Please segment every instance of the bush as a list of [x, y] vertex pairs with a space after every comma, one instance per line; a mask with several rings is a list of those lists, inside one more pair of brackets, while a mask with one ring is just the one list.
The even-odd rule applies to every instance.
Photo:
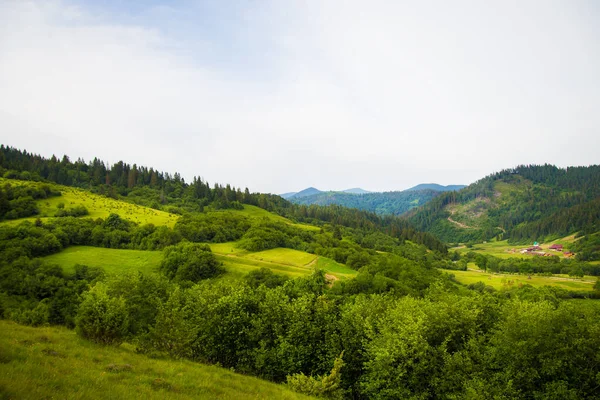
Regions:
[[333, 367], [329, 375], [315, 378], [311, 376], [307, 376], [302, 373], [287, 376], [287, 385], [293, 390], [307, 395], [331, 399], [342, 399], [344, 394], [343, 390], [340, 386], [341, 379], [341, 375], [340, 371], [343, 365], [343, 351], [339, 357], [335, 359]]
[[111, 345], [117, 345], [121, 343], [128, 331], [128, 316], [125, 301], [122, 297], [117, 298], [109, 296], [106, 286], [99, 281], [90, 291], [84, 294], [84, 299], [80, 306], [76, 319], [76, 330], [79, 335], [100, 344]]
[[213, 277], [223, 272], [223, 269], [207, 245], [185, 242], [174, 246], [170, 246], [164, 249], [164, 256], [159, 269], [170, 279], [181, 282], [186, 281], [197, 282], [201, 280]]

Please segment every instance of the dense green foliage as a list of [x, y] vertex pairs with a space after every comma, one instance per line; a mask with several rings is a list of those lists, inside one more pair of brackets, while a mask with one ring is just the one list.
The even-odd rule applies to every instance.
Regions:
[[[440, 238], [448, 242], [463, 242], [487, 240], [497, 236], [514, 241], [539, 241], [546, 237], [556, 238], [580, 231], [592, 233], [600, 230], [600, 202], [600, 166], [558, 168], [551, 165], [531, 165], [508, 169], [486, 177], [458, 192], [447, 192], [437, 197], [409, 217], [410, 221], [419, 229], [434, 233]], [[461, 227], [451, 222], [448, 218], [459, 218], [460, 214], [454, 215], [447, 209], [458, 205], [466, 206], [471, 205], [470, 211], [476, 226]]]
[[357, 194], [341, 192], [323, 192], [307, 196], [297, 197], [291, 197], [289, 200], [294, 203], [308, 205], [322, 205], [320, 206], [335, 204], [346, 207], [369, 211], [381, 215], [400, 215], [414, 208], [424, 204], [442, 192], [426, 189], [424, 190], [398, 191], [375, 193]]
[[[465, 269], [467, 260], [489, 270], [537, 273], [599, 274], [598, 266], [578, 260], [559, 260], [554, 257], [504, 260], [473, 254], [447, 253], [446, 247], [429, 234], [423, 234], [401, 219], [337, 206], [295, 206], [276, 196], [243, 193], [218, 186], [213, 190], [199, 180], [188, 186], [182, 179], [119, 164], [102, 172], [101, 163], [48, 160], [2, 147], [2, 164], [6, 177], [37, 178], [86, 187], [142, 204], [158, 194], [158, 207], [171, 207], [183, 215], [173, 227], [136, 224], [116, 214], [96, 219], [69, 216], [0, 225], [0, 316], [30, 325], [59, 324], [77, 328], [79, 336], [104, 344], [131, 343], [139, 353], [214, 364], [290, 386], [300, 391], [329, 398], [411, 398], [420, 399], [495, 398], [534, 399], [598, 397], [600, 369], [600, 308], [597, 303], [568, 301], [563, 290], [525, 286], [505, 291], [490, 290], [483, 285], [461, 286], [439, 268]], [[254, 271], [242, 278], [221, 278], [220, 261], [230, 257], [213, 255], [207, 243], [219, 243], [236, 241], [240, 252], [253, 252], [284, 247], [330, 258], [357, 271], [355, 278], [335, 280], [318, 268], [308, 277], [285, 279], [266, 269]], [[164, 249], [159, 273], [105, 274], [100, 270], [77, 265], [73, 274], [38, 259], [75, 244], [120, 249]], [[237, 210], [241, 203], [254, 202], [298, 222], [314, 222], [318, 227], [299, 226], [281, 218], [254, 218]], [[591, 235], [577, 244], [584, 254], [594, 254], [597, 236]], [[494, 181], [479, 183], [479, 196], [494, 196]], [[519, 199], [540, 188], [533, 187], [514, 195]], [[563, 201], [577, 203], [576, 196], [568, 193]], [[600, 297], [598, 284], [588, 297]], [[533, 175], [514, 179], [544, 179]], [[520, 210], [535, 210], [527, 202]], [[588, 190], [583, 182], [575, 188]], [[232, 211], [214, 211], [228, 206]]]
[[600, 233], [595, 233], [597, 234], [588, 235], [576, 241], [572, 247], [572, 250], [576, 252], [578, 260], [587, 261], [600, 260]]
[[76, 322], [77, 332], [83, 337], [98, 343], [105, 344], [120, 344], [126, 336], [129, 322], [125, 302], [122, 297], [109, 296], [105, 285], [100, 281], [89, 291], [84, 294], [83, 299], [79, 307]]
[[581, 276], [585, 275], [600, 276], [600, 265], [592, 264], [578, 260], [567, 258], [561, 259], [557, 256], [547, 257], [531, 257], [523, 258], [513, 257], [505, 259], [501, 259], [490, 255], [477, 254], [473, 252], [469, 252], [465, 256], [464, 262], [469, 261], [475, 262], [479, 268], [493, 272], [502, 272], [532, 274], [566, 274], [572, 276]]
[[177, 245], [168, 247], [164, 249], [164, 256], [159, 268], [161, 272], [170, 279], [180, 282], [190, 282], [195, 283], [208, 278], [214, 277], [224, 272], [208, 245], [184, 242]]
[[96, 158], [89, 164], [80, 159], [73, 163], [66, 155], [60, 161], [55, 157], [48, 159], [9, 147], [0, 145], [0, 172], [5, 178], [56, 182], [60, 184], [88, 189], [94, 192], [134, 203], [178, 213], [203, 211], [207, 205], [215, 209], [240, 209], [243, 204], [253, 205], [289, 218], [294, 221], [310, 223], [320, 225], [327, 223], [368, 231], [380, 231], [402, 240], [407, 239], [444, 253], [446, 246], [432, 235], [415, 230], [411, 224], [399, 218], [390, 216], [380, 217], [373, 213], [337, 206], [309, 206], [295, 205], [276, 195], [252, 193], [246, 188], [243, 192], [238, 188], [216, 184], [212, 187], [200, 178], [194, 177], [191, 183], [187, 183], [178, 173], [170, 174], [157, 171], [152, 168], [140, 167], [119, 161], [110, 167]]
[[52, 190], [49, 185], [42, 185], [38, 187], [23, 186], [6, 184], [0, 188], [0, 220], [5, 219], [15, 219], [32, 216], [39, 213], [36, 204], [36, 200], [44, 199], [50, 196], [56, 196], [61, 194]]

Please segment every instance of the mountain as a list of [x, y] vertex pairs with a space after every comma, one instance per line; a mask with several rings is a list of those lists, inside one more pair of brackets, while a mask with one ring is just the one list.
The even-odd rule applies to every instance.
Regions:
[[300, 198], [317, 194], [318, 194], [323, 192], [313, 187], [310, 187], [305, 189], [298, 192], [294, 193], [288, 197], [281, 196], [287, 199], [298, 198]]
[[432, 190], [413, 190], [415, 191], [391, 192], [381, 192], [358, 194], [343, 192], [321, 192], [301, 197], [297, 196], [290, 197], [289, 201], [297, 204], [326, 206], [336, 204], [346, 207], [369, 211], [381, 215], [400, 215], [414, 208], [426, 203], [442, 192]]
[[281, 194], [280, 195], [281, 197], [285, 199], [288, 199], [298, 193], [296, 192], [289, 192]]
[[452, 243], [489, 240], [494, 237], [508, 239], [512, 241], [538, 241], [566, 236], [577, 232], [592, 233], [600, 230], [600, 166], [558, 168], [552, 165], [523, 165], [490, 175], [457, 192], [444, 192], [424, 206], [412, 212], [406, 217], [420, 229], [434, 234], [443, 241]]
[[356, 194], [363, 194], [372, 193], [369, 191], [365, 190], [361, 188], [350, 188], [352, 189], [348, 189], [341, 191], [345, 193]]
[[466, 185], [449, 185], [445, 186], [433, 183], [428, 183], [426, 184], [420, 184], [405, 190], [408, 191], [425, 190], [425, 189], [443, 192], [450, 191], [456, 191], [462, 189], [466, 187]]

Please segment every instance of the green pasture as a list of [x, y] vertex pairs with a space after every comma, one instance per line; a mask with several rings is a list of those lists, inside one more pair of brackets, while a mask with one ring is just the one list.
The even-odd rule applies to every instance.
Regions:
[[229, 265], [233, 271], [241, 272], [264, 267], [270, 268], [275, 272], [281, 273], [293, 277], [302, 276], [310, 274], [315, 267], [325, 270], [326, 272], [339, 278], [347, 278], [355, 276], [357, 272], [346, 266], [328, 258], [296, 250], [284, 248], [279, 248], [267, 250], [259, 252], [251, 252], [238, 248], [236, 242], [228, 242], [226, 243], [209, 244], [212, 250], [227, 267]]
[[[24, 220], [34, 221], [39, 216], [43, 220], [54, 216], [59, 209], [59, 204], [64, 205], [65, 210], [78, 205], [86, 207], [90, 214], [85, 217], [96, 218], [105, 218], [112, 213], [117, 214], [123, 218], [141, 224], [147, 224], [151, 223], [157, 226], [164, 226], [172, 227], [180, 216], [173, 214], [143, 206], [137, 205], [91, 193], [82, 189], [75, 188], [53, 184], [49, 184], [53, 189], [61, 192], [61, 196], [55, 196], [37, 201], [37, 205], [40, 212], [38, 216], [15, 220], [7, 221], [2, 223], [17, 224]], [[12, 185], [21, 185], [25, 186], [40, 185], [44, 183], [14, 180], [0, 178], [0, 184], [10, 183]]]
[[103, 248], [87, 246], [72, 246], [58, 253], [43, 258], [48, 262], [59, 265], [67, 272], [73, 272], [76, 264], [86, 265], [92, 267], [101, 267], [108, 273], [112, 274], [125, 273], [134, 271], [151, 272], [156, 271], [162, 259], [162, 251], [156, 251], [128, 250]]
[[[538, 257], [534, 255], [520, 253], [521, 250], [533, 245], [533, 243], [529, 244], [509, 244], [507, 240], [498, 241], [493, 240], [485, 243], [474, 244], [470, 249], [465, 246], [460, 246], [450, 249], [453, 251], [455, 250], [462, 254], [472, 251], [476, 253], [480, 253], [486, 255], [491, 255], [503, 259], [515, 257], [521, 258]], [[544, 243], [539, 243], [543, 251], [564, 259], [564, 254], [559, 251], [548, 250], [552, 244], [563, 244], [567, 250], [569, 244], [575, 242], [574, 235], [571, 235], [564, 238], [558, 239]]]
[[457, 281], [465, 285], [482, 282], [499, 290], [522, 286], [528, 284], [535, 287], [548, 286], [553, 286], [572, 291], [592, 291], [596, 279], [589, 279], [589, 277], [584, 277], [584, 279], [577, 279], [560, 276], [555, 276], [549, 277], [530, 275], [532, 276], [515, 274], [496, 274], [470, 270], [466, 271], [447, 271], [454, 275]]
[[258, 252], [249, 253], [245, 256], [248, 258], [280, 264], [301, 267], [310, 267], [317, 263], [316, 262], [318, 256], [308, 253], [296, 250], [284, 248], [277, 248]]
[[125, 343], [117, 347], [101, 346], [79, 338], [74, 331], [59, 327], [48, 327], [36, 328], [19, 325], [0, 319], [0, 399], [221, 399], [307, 399], [308, 397], [289, 391], [286, 387], [252, 377], [234, 373], [226, 369], [191, 362], [148, 358], [135, 352], [134, 346]]
[[213, 212], [228, 212], [241, 215], [252, 218], [256, 219], [261, 218], [266, 218], [272, 221], [285, 223], [299, 228], [314, 231], [319, 231], [321, 228], [311, 225], [305, 224], [295, 223], [286, 218], [258, 207], [250, 205], [244, 205], [244, 210], [233, 210], [229, 209], [220, 211], [210, 211]]
[[[315, 267], [323, 269], [328, 273], [342, 279], [354, 276], [357, 272], [343, 265], [327, 258], [295, 250], [282, 248], [273, 249], [260, 252], [249, 252], [235, 247], [235, 242], [209, 244], [217, 259], [222, 262], [227, 271], [231, 274], [230, 278], [240, 277], [250, 271], [266, 267], [277, 273], [292, 277], [297, 277], [309, 275]], [[43, 258], [49, 263], [60, 265], [66, 272], [70, 273], [74, 271], [74, 266], [78, 264], [94, 267], [100, 267], [110, 274], [126, 273], [135, 271], [148, 272], [156, 272], [162, 259], [162, 251], [149, 251], [114, 249], [85, 246], [72, 246], [58, 253]]]

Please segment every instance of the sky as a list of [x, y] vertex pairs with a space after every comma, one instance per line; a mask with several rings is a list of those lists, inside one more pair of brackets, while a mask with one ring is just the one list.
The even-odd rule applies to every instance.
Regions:
[[88, 161], [97, 157], [112, 164], [120, 160], [180, 174], [189, 182], [195, 175], [211, 183], [227, 183], [253, 191], [283, 193], [314, 186], [324, 191], [358, 187], [373, 191], [403, 190], [420, 183], [469, 184], [493, 172], [521, 164], [587, 165], [600, 163], [600, 7], [595, 0], [441, 1], [268, 0], [188, 1], [52, 0], [46, 1], [0, 0], [0, 143], [48, 157], [63, 154]]

